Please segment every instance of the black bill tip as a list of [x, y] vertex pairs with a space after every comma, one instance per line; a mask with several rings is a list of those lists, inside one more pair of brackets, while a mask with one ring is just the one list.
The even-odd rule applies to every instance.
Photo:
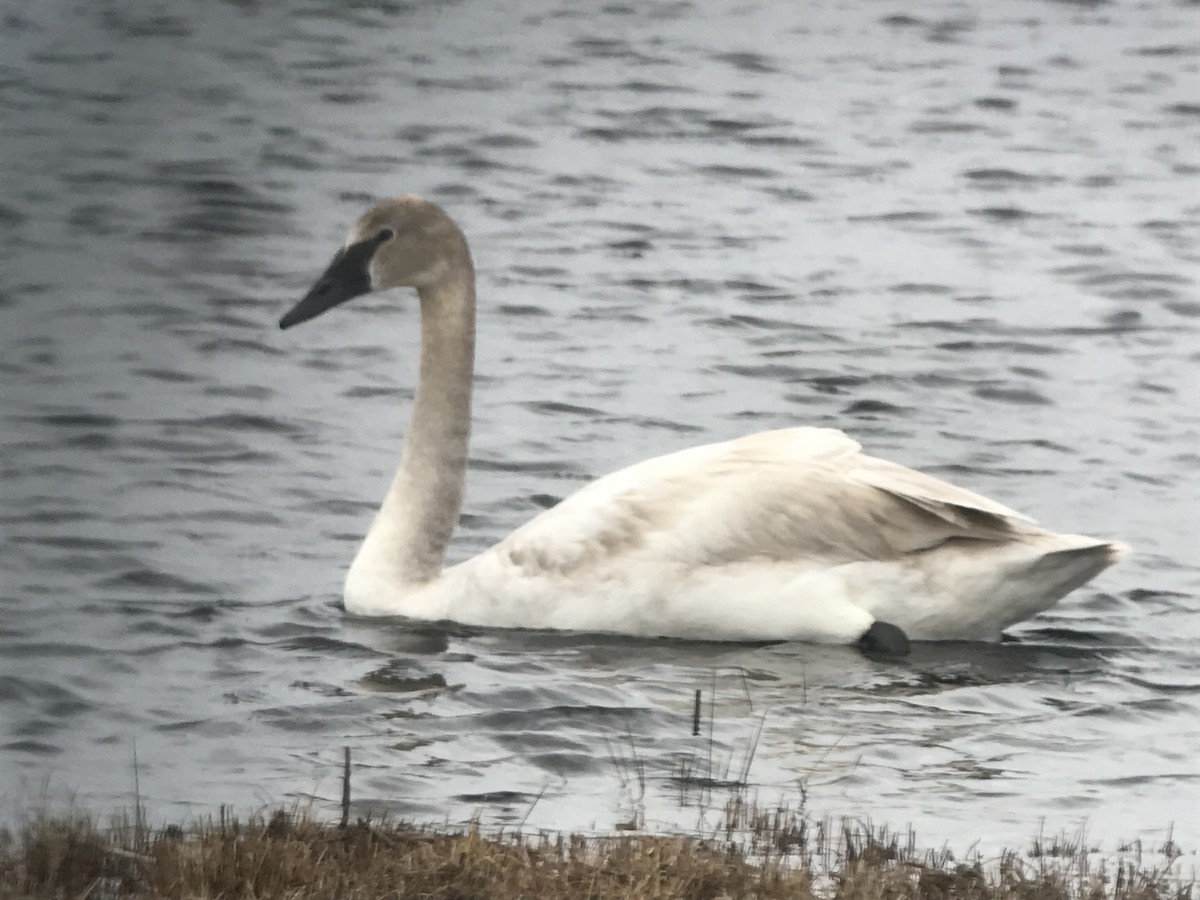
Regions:
[[346, 247], [338, 253], [316, 283], [302, 299], [279, 319], [279, 329], [286, 329], [309, 320], [332, 308], [353, 298], [370, 292], [372, 288], [368, 266], [374, 253], [381, 242], [378, 238], [372, 238]]
[[339, 296], [345, 291], [336, 291], [336, 285], [327, 273], [304, 297], [279, 319], [279, 328], [283, 330], [312, 319], [333, 306], [356, 295]]

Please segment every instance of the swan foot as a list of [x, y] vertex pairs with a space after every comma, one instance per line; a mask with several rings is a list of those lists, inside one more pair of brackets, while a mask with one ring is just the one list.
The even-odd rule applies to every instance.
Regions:
[[904, 631], [898, 627], [885, 621], [877, 620], [861, 635], [858, 641], [858, 646], [865, 653], [889, 656], [906, 656], [910, 650], [910, 641]]

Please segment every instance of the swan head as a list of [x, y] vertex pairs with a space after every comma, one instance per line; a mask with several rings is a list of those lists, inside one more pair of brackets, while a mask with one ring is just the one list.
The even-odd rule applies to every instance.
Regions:
[[361, 216], [350, 229], [344, 243], [319, 279], [304, 297], [279, 320], [280, 328], [285, 329], [313, 318], [334, 307], [363, 294], [398, 287], [430, 288], [470, 260], [465, 240], [459, 228], [439, 206], [420, 197], [407, 195], [381, 202]]

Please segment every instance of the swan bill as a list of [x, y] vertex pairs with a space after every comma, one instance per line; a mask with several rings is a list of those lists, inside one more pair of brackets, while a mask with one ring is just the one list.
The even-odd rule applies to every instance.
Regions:
[[280, 319], [279, 328], [286, 329], [309, 320], [338, 305], [373, 290], [368, 266], [381, 241], [377, 236], [363, 241], [349, 245], [338, 252], [325, 271], [305, 296]]

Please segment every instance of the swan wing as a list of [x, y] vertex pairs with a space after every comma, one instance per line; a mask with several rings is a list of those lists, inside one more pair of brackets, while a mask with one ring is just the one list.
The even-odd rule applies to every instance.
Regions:
[[858, 443], [838, 430], [820, 428], [793, 428], [759, 433], [728, 442], [707, 445], [648, 460], [600, 479], [515, 531], [491, 551], [529, 576], [576, 577], [591, 569], [637, 561], [670, 564], [674, 571], [747, 562], [815, 562], [829, 566], [847, 562], [895, 560], [953, 540], [1006, 541], [1022, 528], [1022, 517], [1004, 506], [940, 480], [863, 454]]

